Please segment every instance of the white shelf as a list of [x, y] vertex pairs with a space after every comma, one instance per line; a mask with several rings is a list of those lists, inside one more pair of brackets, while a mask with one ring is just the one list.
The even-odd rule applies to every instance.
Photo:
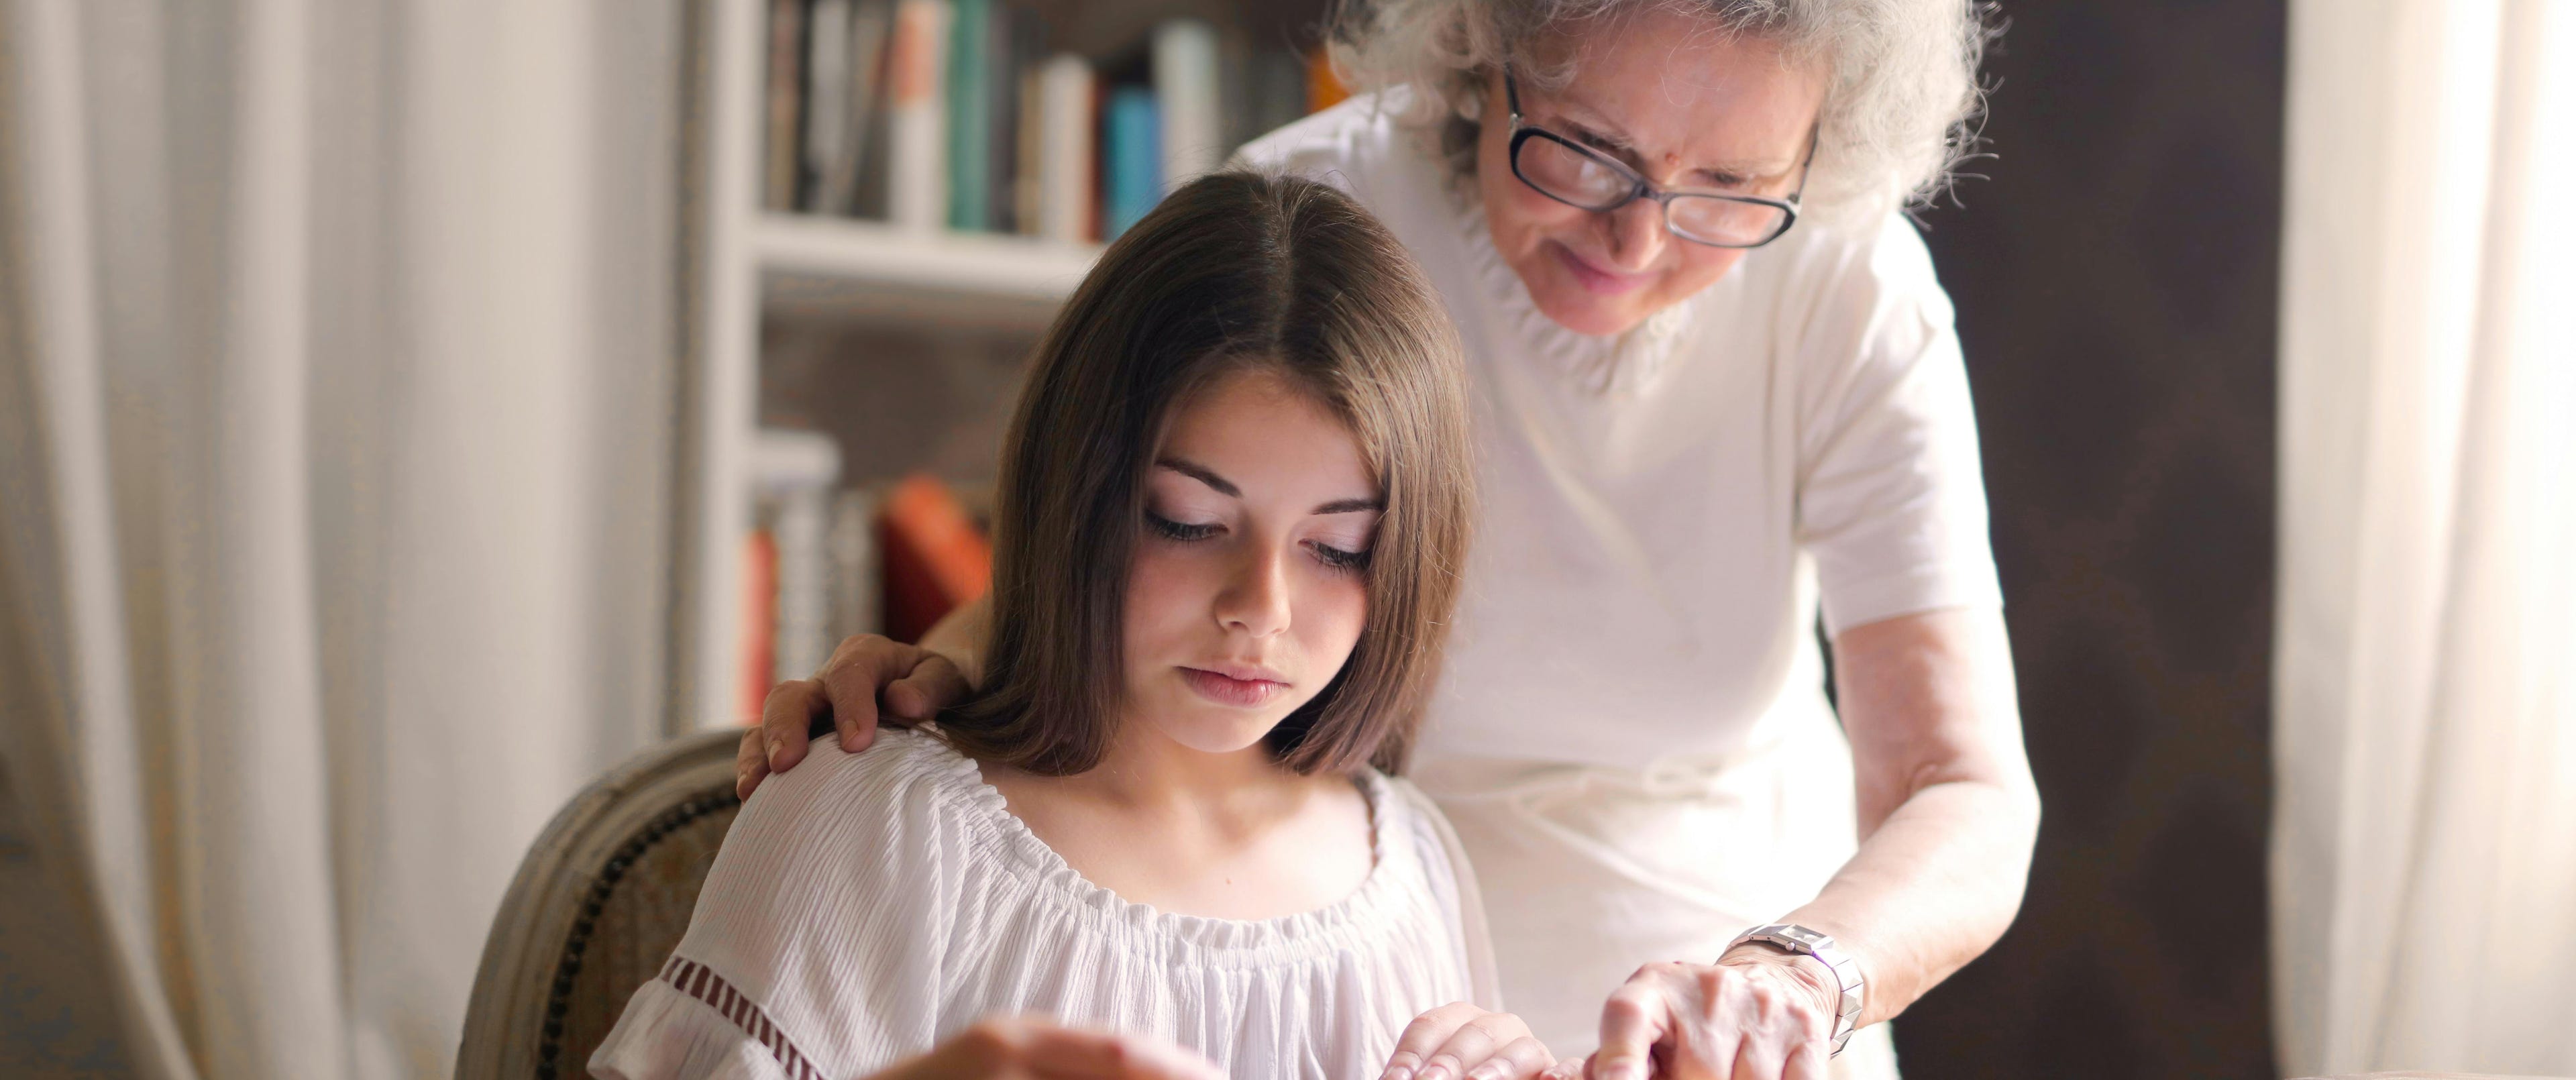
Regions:
[[762, 213], [750, 229], [750, 247], [763, 279], [764, 309], [822, 315], [838, 312], [864, 317], [904, 317], [945, 323], [965, 319], [1024, 328], [1042, 324], [1081, 281], [1100, 253], [1097, 245], [1072, 245], [1010, 235], [912, 231], [864, 220]]

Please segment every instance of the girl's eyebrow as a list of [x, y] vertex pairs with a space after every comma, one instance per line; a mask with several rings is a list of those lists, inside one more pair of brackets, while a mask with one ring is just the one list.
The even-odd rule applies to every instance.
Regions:
[[1238, 487], [1213, 471], [1188, 460], [1175, 457], [1161, 457], [1155, 463], [1156, 467], [1172, 470], [1194, 479], [1223, 495], [1232, 498], [1240, 498], [1241, 494]]
[[[1241, 493], [1238, 487], [1212, 470], [1183, 458], [1165, 456], [1155, 462], [1156, 467], [1167, 469], [1192, 478], [1227, 497], [1240, 499]], [[1365, 498], [1335, 500], [1317, 506], [1309, 513], [1316, 516], [1360, 512], [1381, 512], [1385, 506], [1383, 499]]]

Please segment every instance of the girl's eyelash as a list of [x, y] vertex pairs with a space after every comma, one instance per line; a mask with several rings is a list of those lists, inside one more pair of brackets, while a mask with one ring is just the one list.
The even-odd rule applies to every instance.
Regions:
[[1310, 543], [1309, 547], [1327, 568], [1340, 572], [1361, 572], [1367, 569], [1370, 559], [1370, 551], [1348, 551], [1320, 543]]
[[[1341, 573], [1365, 572], [1370, 562], [1370, 551], [1349, 551], [1318, 542], [1309, 542], [1306, 546], [1327, 569]], [[1166, 539], [1183, 542], [1207, 539], [1219, 531], [1220, 526], [1212, 524], [1185, 524], [1173, 521], [1148, 510], [1145, 515], [1149, 528]]]
[[1172, 521], [1148, 510], [1145, 516], [1150, 527], [1157, 533], [1169, 539], [1180, 541], [1192, 541], [1204, 539], [1214, 534], [1218, 527], [1214, 525], [1187, 525]]

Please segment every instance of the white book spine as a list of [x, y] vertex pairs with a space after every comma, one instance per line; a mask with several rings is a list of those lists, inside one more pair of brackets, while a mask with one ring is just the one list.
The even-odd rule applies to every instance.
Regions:
[[1219, 168], [1226, 148], [1223, 143], [1223, 113], [1219, 69], [1220, 46], [1217, 31], [1208, 23], [1195, 19], [1175, 19], [1158, 25], [1152, 41], [1152, 77], [1161, 123], [1160, 133], [1164, 186], [1167, 192], [1196, 177]]
[[808, 56], [805, 91], [806, 108], [804, 141], [806, 192], [804, 211], [836, 212], [831, 184], [849, 132], [847, 86], [851, 77], [850, 30], [852, 0], [814, 0], [808, 15]]
[[830, 535], [832, 586], [832, 626], [827, 638], [836, 647], [839, 641], [853, 635], [883, 632], [881, 589], [882, 568], [877, 548], [875, 519], [876, 497], [867, 490], [845, 490], [835, 495]]
[[943, 227], [947, 219], [946, 144], [943, 75], [950, 10], [945, 0], [901, 0], [890, 54], [888, 198], [890, 221], [900, 227], [928, 232]]
[[1040, 75], [1040, 158], [1039, 233], [1047, 239], [1070, 243], [1086, 240], [1094, 202], [1094, 78], [1089, 64], [1077, 55], [1061, 54], [1046, 60]]
[[829, 539], [832, 494], [840, 471], [839, 450], [832, 438], [815, 432], [764, 429], [756, 433], [753, 448], [754, 486], [764, 502], [773, 508], [769, 523], [776, 554], [776, 587], [772, 668], [773, 681], [807, 677], [828, 659], [831, 646], [831, 553]]

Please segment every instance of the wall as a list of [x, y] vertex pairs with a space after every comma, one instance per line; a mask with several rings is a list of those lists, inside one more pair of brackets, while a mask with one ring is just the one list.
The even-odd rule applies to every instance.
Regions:
[[2228, 3], [2007, 5], [2010, 28], [1990, 59], [1992, 159], [1973, 163], [1953, 206], [1924, 215], [1936, 261], [1956, 301], [1978, 408], [2028, 738], [2046, 808], [2029, 897], [2007, 938], [1897, 1022], [1908, 1077], [2253, 1077], [2274, 1075], [2267, 1012], [2264, 852], [2269, 800], [2268, 691], [2273, 550], [2274, 364], [2285, 14], [2280, 0]]

